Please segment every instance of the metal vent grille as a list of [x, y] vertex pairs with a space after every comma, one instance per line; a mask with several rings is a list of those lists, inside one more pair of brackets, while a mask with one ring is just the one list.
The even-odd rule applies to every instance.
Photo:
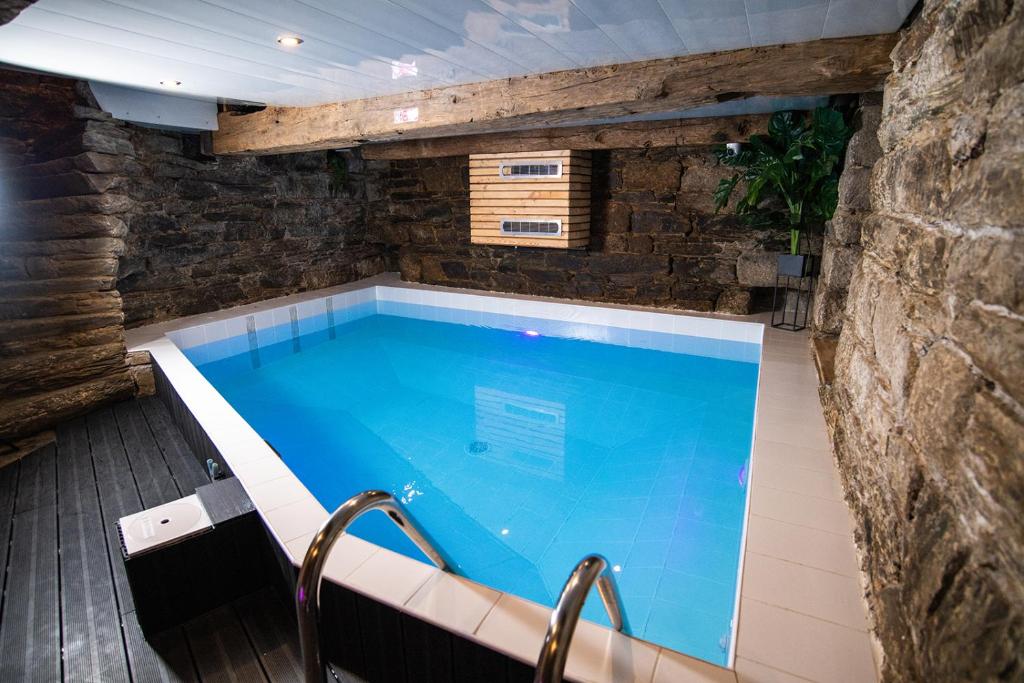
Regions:
[[550, 162], [539, 160], [528, 160], [530, 161], [502, 162], [499, 167], [499, 175], [503, 178], [546, 178], [562, 176], [562, 161]]
[[560, 219], [510, 219], [506, 218], [501, 220], [501, 233], [506, 235], [517, 236], [517, 235], [534, 237], [539, 236], [560, 236], [562, 231], [562, 224]]

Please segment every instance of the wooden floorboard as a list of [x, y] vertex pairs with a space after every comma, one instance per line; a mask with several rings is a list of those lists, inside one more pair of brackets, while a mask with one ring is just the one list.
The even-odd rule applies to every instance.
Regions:
[[135, 400], [116, 405], [114, 409], [115, 418], [125, 447], [132, 473], [145, 509], [157, 506], [181, 498], [182, 494], [173, 478], [139, 405]]
[[43, 506], [52, 506], [56, 504], [56, 475], [55, 444], [52, 443], [22, 459], [19, 477], [19, 489], [15, 507], [15, 514], [31, 510]]
[[59, 515], [73, 515], [85, 512], [99, 512], [99, 501], [90, 451], [89, 440], [84, 418], [79, 418], [57, 427], [57, 452]]
[[57, 466], [59, 485], [61, 600], [64, 670], [65, 679], [71, 681], [109, 681], [113, 683], [127, 683], [130, 679], [108, 551], [104, 541], [104, 526], [94, 478], [85, 421], [79, 420], [58, 429], [57, 450]]
[[302, 673], [301, 656], [297, 639], [295, 618], [291, 608], [271, 587], [234, 601], [235, 609], [248, 636], [254, 647], [269, 678], [274, 681], [301, 681]]
[[16, 498], [18, 475], [20, 467], [20, 462], [14, 462], [0, 470], [0, 625], [3, 620], [4, 601], [3, 599], [11, 538], [11, 532]]
[[52, 444], [21, 460], [21, 475], [28, 475], [19, 484], [12, 529], [8, 573], [5, 587], [3, 619], [0, 623], [0, 681], [53, 681], [61, 679], [61, 634], [59, 601], [58, 532], [56, 486], [55, 450]]
[[113, 414], [110, 409], [103, 409], [88, 416], [87, 423], [93, 464], [102, 512], [104, 539], [108, 550], [120, 612], [123, 614], [135, 608], [120, 552], [120, 541], [114, 525], [119, 518], [144, 509], [141, 502]]
[[268, 589], [243, 598], [189, 622], [146, 639], [139, 626], [126, 577], [115, 522], [124, 515], [189, 494], [208, 481], [202, 464], [195, 458], [161, 402], [152, 398], [108, 407], [58, 426], [56, 445], [52, 444], [0, 470], [0, 672], [0, 681], [215, 683], [222, 681], [301, 681], [297, 636], [288, 601]]
[[262, 667], [232, 606], [224, 606], [203, 615], [187, 623], [184, 628], [201, 678], [204, 683], [255, 683], [268, 680]]
[[123, 615], [123, 623], [127, 655], [131, 668], [133, 681], [145, 683], [194, 683], [200, 680], [182, 628], [172, 628], [157, 635], [147, 641], [140, 628], [134, 611]]

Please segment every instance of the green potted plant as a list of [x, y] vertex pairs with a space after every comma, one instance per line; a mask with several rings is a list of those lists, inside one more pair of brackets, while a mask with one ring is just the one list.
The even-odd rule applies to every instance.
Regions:
[[790, 230], [790, 252], [779, 256], [778, 274], [800, 277], [811, 273], [810, 255], [800, 253], [800, 240], [808, 231], [821, 228], [833, 215], [838, 202], [838, 185], [842, 155], [852, 131], [845, 123], [841, 112], [821, 106], [807, 116], [791, 112], [776, 112], [770, 119], [767, 135], [755, 135], [737, 151], [724, 146], [715, 151], [721, 163], [739, 169], [731, 178], [721, 180], [714, 194], [716, 212], [725, 208], [738, 184], [743, 181], [743, 193], [736, 205], [736, 213], [746, 223], [756, 227], [788, 226]]

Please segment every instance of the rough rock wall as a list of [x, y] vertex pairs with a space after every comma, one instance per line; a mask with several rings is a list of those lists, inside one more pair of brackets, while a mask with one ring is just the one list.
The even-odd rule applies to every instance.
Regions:
[[118, 255], [122, 252], [125, 224], [120, 215], [130, 203], [117, 174], [122, 159], [107, 152], [102, 142], [112, 124], [104, 120], [70, 81], [0, 70], [0, 216], [0, 360], [0, 439], [31, 433], [105, 401], [131, 396], [135, 389], [125, 355], [121, 298], [115, 287]]
[[381, 246], [365, 244], [366, 206], [365, 186], [358, 174], [358, 160], [351, 160], [345, 181], [333, 190], [325, 152], [270, 156], [242, 156], [208, 159], [199, 154], [196, 137], [125, 126], [124, 147], [132, 168], [127, 188], [134, 204], [129, 214], [127, 242], [118, 275], [128, 327], [339, 284], [385, 271]]
[[749, 309], [752, 289], [774, 283], [775, 256], [764, 257], [764, 251], [782, 251], [786, 237], [741, 226], [733, 215], [715, 215], [711, 195], [719, 179], [729, 174], [706, 149], [665, 148], [595, 152], [591, 208], [591, 245], [584, 251], [470, 245], [467, 157], [366, 163], [370, 173], [371, 237], [397, 250], [398, 265], [405, 280], [501, 291], [742, 313]]
[[1024, 3], [1007, 0], [929, 1], [893, 52], [894, 70], [886, 85], [879, 139], [882, 153], [871, 179], [871, 210], [863, 222], [863, 255], [852, 278], [835, 364], [835, 381], [825, 394], [827, 414], [865, 560], [876, 627], [886, 652], [885, 677], [891, 681], [1024, 680], [1024, 279]]
[[848, 290], [853, 273], [861, 257], [861, 236], [863, 219], [870, 213], [870, 178], [872, 168], [881, 155], [878, 137], [882, 106], [882, 93], [866, 93], [861, 95], [859, 105], [853, 123], [855, 130], [846, 150], [843, 172], [840, 179], [839, 202], [833, 219], [826, 226], [819, 277], [815, 291], [812, 323], [815, 336], [837, 336], [841, 331]]
[[385, 271], [384, 248], [364, 240], [367, 200], [357, 158], [335, 192], [325, 153], [209, 160], [199, 153], [197, 138], [135, 127], [111, 118], [97, 108], [87, 88], [69, 81], [0, 69], [0, 309], [0, 439], [30, 434], [106, 401], [124, 398], [149, 387], [152, 377], [125, 352], [124, 327], [346, 282]]

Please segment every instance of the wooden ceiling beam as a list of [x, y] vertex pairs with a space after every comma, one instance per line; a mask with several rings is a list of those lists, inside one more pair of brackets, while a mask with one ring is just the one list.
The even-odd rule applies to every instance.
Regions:
[[800, 96], [867, 92], [879, 89], [891, 68], [889, 54], [897, 41], [895, 33], [762, 47], [548, 73], [307, 107], [273, 107], [247, 114], [224, 112], [218, 117], [219, 129], [213, 136], [213, 151], [218, 154], [290, 152], [355, 146], [370, 142], [498, 132], [526, 128], [576, 124], [586, 120], [683, 109], [753, 96]]
[[507, 153], [520, 152], [537, 152], [554, 149], [595, 150], [684, 146], [701, 146], [748, 139], [749, 135], [767, 132], [768, 114], [633, 122], [550, 128], [495, 133], [406, 140], [366, 144], [360, 148], [364, 159], [406, 159], [457, 156], [495, 152]]

